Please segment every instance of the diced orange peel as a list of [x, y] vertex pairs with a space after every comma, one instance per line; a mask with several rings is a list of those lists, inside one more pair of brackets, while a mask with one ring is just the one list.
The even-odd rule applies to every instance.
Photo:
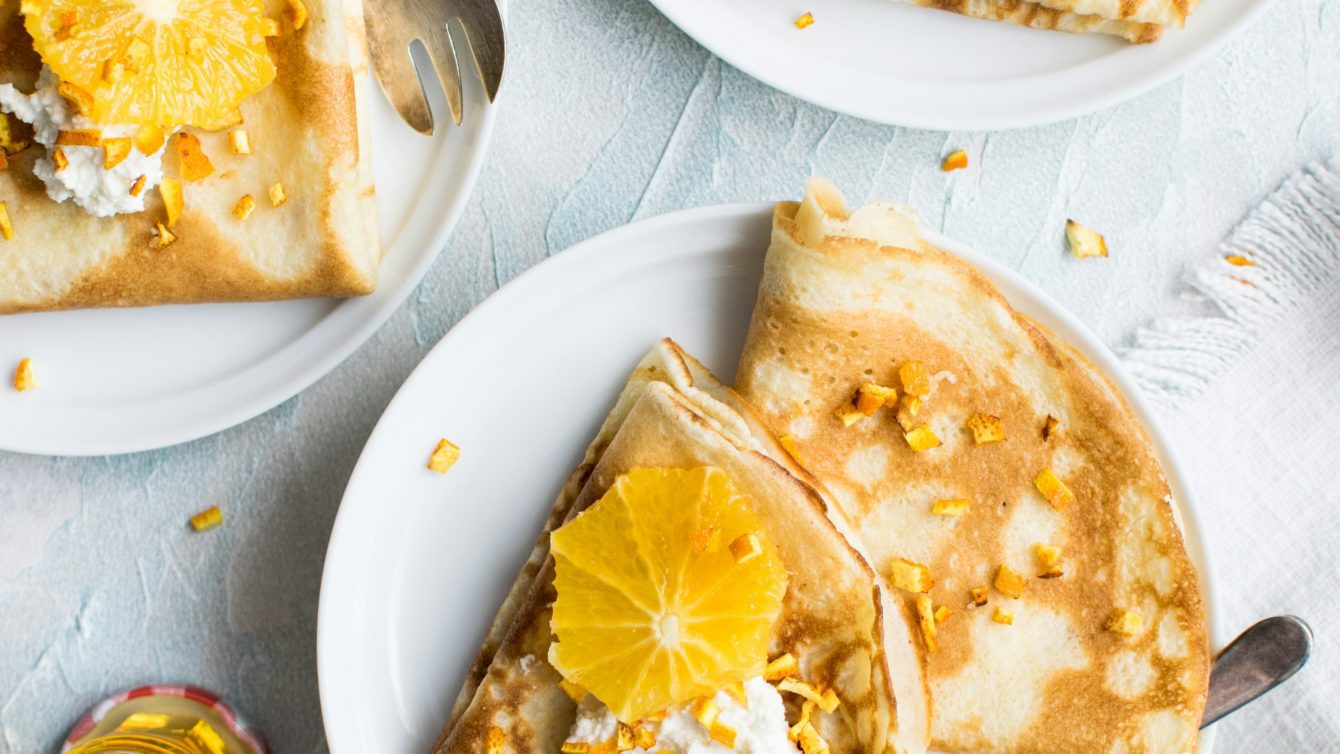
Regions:
[[925, 594], [917, 594], [914, 600], [917, 616], [926, 650], [933, 653], [938, 651], [937, 631], [931, 597]]
[[805, 727], [809, 726], [814, 710], [817, 709], [817, 703], [806, 699], [801, 706], [801, 713], [797, 722], [788, 728], [788, 739], [794, 742], [797, 741], [800, 733]]
[[104, 155], [103, 164], [105, 170], [110, 170], [120, 163], [130, 154], [132, 147], [132, 141], [130, 137], [116, 137], [103, 140], [102, 145]]
[[495, 725], [491, 725], [486, 734], [486, 739], [485, 754], [501, 754], [505, 750], [506, 740], [505, 732], [499, 727]]
[[694, 552], [702, 553], [719, 551], [722, 544], [722, 531], [720, 527], [702, 527], [693, 532], [690, 544]]
[[934, 617], [937, 627], [946, 622], [953, 614], [955, 612], [946, 606], [942, 605], [937, 607], [934, 612]]
[[797, 678], [787, 677], [777, 683], [777, 690], [796, 694], [801, 697], [812, 702], [821, 710], [831, 713], [840, 705], [840, 701], [833, 689], [825, 689]]
[[69, 82], [63, 81], [57, 85], [57, 93], [72, 105], [76, 114], [87, 115], [92, 112], [94, 104], [93, 96], [86, 90]]
[[929, 375], [922, 361], [912, 360], [901, 365], [898, 370], [899, 376], [904, 392], [910, 395], [923, 398], [928, 396], [931, 388]]
[[185, 132], [177, 133], [176, 142], [176, 147], [180, 165], [180, 173], [183, 179], [189, 182], [195, 182], [203, 179], [215, 172], [212, 163], [203, 151], [200, 141], [195, 135]]
[[795, 19], [794, 24], [797, 29], [804, 29], [813, 24], [815, 20], [811, 12], [807, 12]]
[[950, 172], [968, 167], [969, 162], [967, 154], [964, 150], [960, 149], [951, 153], [944, 158], [941, 166], [943, 172]]
[[15, 389], [20, 392], [32, 389], [36, 386], [32, 362], [31, 358], [25, 357], [20, 359], [16, 367], [13, 380], [13, 384]]
[[427, 468], [439, 474], [444, 474], [456, 463], [460, 456], [460, 448], [445, 438], [441, 438], [433, 451], [427, 464]]
[[1256, 266], [1255, 262], [1245, 256], [1238, 254], [1229, 254], [1224, 257], [1225, 261], [1232, 266], [1243, 267], [1252, 267]]
[[173, 227], [180, 216], [184, 205], [183, 188], [181, 182], [170, 178], [163, 178], [158, 187], [159, 192], [163, 202], [166, 214], [166, 224], [169, 228]]
[[972, 431], [975, 445], [979, 445], [1003, 441], [1005, 436], [1001, 420], [995, 416], [983, 413], [976, 413], [966, 421], [967, 427]]
[[736, 740], [738, 733], [735, 729], [717, 720], [709, 728], [709, 734], [711, 739], [721, 744], [729, 749], [734, 749]]
[[560, 689], [575, 703], [580, 703], [583, 698], [589, 693], [585, 688], [578, 684], [570, 681], [565, 678], [561, 678], [559, 682]]
[[778, 442], [790, 457], [797, 463], [803, 465], [797, 444], [792, 435], [786, 434], [778, 438]]
[[927, 593], [934, 584], [928, 566], [901, 558], [895, 558], [889, 564], [889, 579], [893, 586], [912, 593]]
[[774, 682], [799, 673], [799, 666], [798, 661], [794, 655], [788, 652], [771, 659], [765, 666], [762, 677], [767, 681]]
[[797, 733], [797, 741], [803, 754], [827, 754], [831, 751], [829, 745], [822, 737], [812, 723], [808, 723]]
[[1139, 633], [1143, 622], [1142, 616], [1136, 613], [1122, 609], [1115, 609], [1107, 621], [1106, 627], [1110, 631], [1128, 636], [1133, 636]]
[[938, 499], [932, 506], [931, 512], [936, 515], [955, 517], [964, 513], [971, 502], [966, 498]]
[[69, 161], [62, 147], [55, 147], [52, 152], [52, 158], [55, 172], [59, 172], [68, 167]]
[[1034, 484], [1036, 488], [1055, 510], [1062, 511], [1076, 500], [1072, 490], [1054, 474], [1050, 468], [1045, 468], [1035, 476]]
[[236, 129], [229, 132], [229, 143], [231, 151], [237, 155], [251, 155], [251, 147], [248, 132], [242, 129]]
[[852, 426], [866, 417], [866, 415], [857, 410], [850, 402], [848, 402], [839, 407], [834, 413], [845, 429]]
[[131, 185], [128, 190], [129, 194], [132, 196], [139, 196], [142, 192], [146, 183], [147, 177], [144, 175], [140, 175]]
[[138, 128], [134, 137], [135, 146], [142, 154], [151, 155], [159, 151], [163, 146], [166, 140], [166, 133], [162, 128], [150, 125], [145, 125]]
[[239, 220], [246, 220], [256, 207], [256, 202], [255, 197], [249, 194], [244, 194], [238, 201], [231, 213]]
[[62, 130], [58, 132], [55, 146], [67, 146], [98, 147], [101, 142], [101, 129], [71, 129], [69, 130]]
[[219, 507], [215, 505], [192, 516], [189, 522], [196, 532], [202, 532], [218, 526], [223, 523], [223, 515]]
[[637, 748], [644, 750], [649, 750], [656, 746], [656, 738], [654, 732], [649, 728], [640, 725], [634, 729], [634, 743]]
[[156, 223], [156, 228], [157, 236], [155, 242], [155, 248], [159, 250], [163, 249], [177, 240], [177, 236], [167, 227], [161, 221]]
[[1078, 258], [1097, 257], [1108, 257], [1108, 252], [1104, 237], [1095, 231], [1073, 220], [1067, 219], [1065, 233], [1072, 255]]
[[1050, 579], [1062, 576], [1063, 572], [1059, 565], [1062, 549], [1055, 546], [1039, 543], [1035, 549], [1036, 556], [1043, 569], [1039, 574], [1039, 578]]
[[1027, 585], [1025, 578], [1019, 573], [1008, 566], [1002, 564], [998, 568], [994, 583], [996, 590], [1009, 597], [1017, 599], [1021, 597]]
[[1048, 440], [1055, 435], [1059, 428], [1059, 420], [1050, 414], [1048, 414], [1044, 422], [1042, 430], [1042, 435], [1044, 440]]
[[5, 202], [0, 200], [0, 234], [6, 241], [14, 239], [14, 228]]
[[905, 440], [913, 451], [922, 452], [932, 449], [941, 445], [941, 441], [929, 426], [924, 423], [904, 433]]
[[592, 745], [586, 742], [572, 741], [565, 741], [560, 748], [561, 754], [590, 754]]
[[865, 416], [873, 416], [880, 408], [895, 405], [898, 397], [896, 389], [872, 383], [864, 383], [858, 389], [854, 399], [854, 408]]
[[969, 590], [971, 599], [974, 606], [980, 607], [986, 605], [989, 600], [989, 587], [974, 587]]
[[281, 182], [276, 182], [269, 187], [268, 194], [272, 207], [277, 208], [286, 203], [287, 197], [284, 187]]
[[690, 708], [690, 714], [706, 729], [710, 730], [712, 726], [716, 721], [720, 713], [720, 709], [713, 698], [705, 696], [696, 698]]
[[999, 607], [997, 607], [992, 616], [992, 620], [997, 623], [1007, 625], [1011, 625], [1013, 622], [1014, 616], [1012, 612]]
[[287, 0], [286, 7], [286, 14], [295, 31], [301, 30], [307, 21], [309, 16], [307, 8], [302, 0]]
[[743, 681], [738, 681], [724, 687], [723, 691], [734, 699], [743, 706], [747, 706], [748, 703], [746, 690]]
[[763, 551], [762, 543], [757, 534], [751, 532], [739, 536], [730, 543], [729, 549], [737, 564], [741, 564], [761, 555]]

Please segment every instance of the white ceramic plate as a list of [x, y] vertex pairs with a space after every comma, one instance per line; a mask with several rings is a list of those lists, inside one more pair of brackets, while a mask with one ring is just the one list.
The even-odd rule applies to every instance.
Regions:
[[52, 455], [94, 455], [133, 452], [171, 445], [214, 433], [256, 416], [298, 393], [346, 358], [382, 324], [416, 286], [441, 249], [467, 201], [487, 147], [496, 108], [489, 106], [478, 81], [465, 79], [463, 125], [452, 126], [439, 89], [434, 86], [431, 102], [440, 126], [433, 137], [422, 137], [401, 122], [375, 85], [372, 104], [373, 160], [383, 252], [378, 288], [371, 296], [345, 300], [318, 299], [252, 304], [221, 304], [23, 314], [0, 317], [0, 376], [7, 380], [20, 357], [32, 357], [40, 388], [22, 394], [0, 384], [0, 449]]
[[[1243, 29], [1269, 5], [1269, 0], [1205, 0], [1181, 30], [1169, 29], [1155, 45], [1132, 46], [1120, 39], [1040, 31], [881, 0], [650, 0], [666, 16], [699, 43], [735, 67], [780, 90], [829, 109], [880, 122], [936, 130], [993, 130], [1038, 125], [1085, 114], [1130, 99], [1174, 78]], [[792, 22], [806, 11], [814, 14], [815, 24], [801, 31]]]
[[[771, 206], [752, 204], [690, 210], [642, 221], [588, 240], [531, 269], [489, 298], [442, 339], [405, 383], [376, 426], [349, 482], [329, 543], [320, 596], [317, 645], [321, 703], [329, 747], [336, 754], [425, 754], [434, 740], [496, 608], [530, 549], [560, 485], [576, 464], [632, 368], [657, 339], [671, 335], [724, 378], [733, 375], [754, 301], [770, 229]], [[1065, 312], [1016, 274], [948, 239], [932, 236], [932, 241], [978, 265], [1019, 308], [1051, 328], [1115, 378], [1154, 439], [1165, 470], [1182, 507], [1192, 554], [1204, 575], [1210, 575], [1179, 468], [1162, 434], [1110, 353]], [[463, 447], [461, 461], [444, 477], [425, 469], [426, 457], [442, 435]]]

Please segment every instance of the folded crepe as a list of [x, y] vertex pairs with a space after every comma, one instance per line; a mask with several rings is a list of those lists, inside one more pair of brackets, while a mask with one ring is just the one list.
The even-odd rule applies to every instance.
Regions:
[[433, 750], [434, 754], [483, 752], [491, 727], [502, 728], [509, 752], [557, 752], [576, 718], [576, 706], [559, 687], [560, 675], [547, 663], [554, 568], [548, 553], [549, 532], [599, 499], [616, 477], [636, 467], [715, 467], [723, 470], [750, 500], [790, 575], [770, 653], [792, 652], [800, 661], [803, 677], [832, 686], [842, 702], [834, 714], [822, 716], [820, 730], [835, 752], [923, 752], [928, 735], [928, 714], [922, 658], [911, 613], [887, 597], [867, 564], [840, 534], [828, 516], [828, 504], [731, 391], [671, 341], [660, 342], [638, 366], [578, 467], [562, 490], [534, 552], [502, 606], [458, 703]]
[[[178, 240], [161, 250], [154, 249], [155, 223], [166, 216], [157, 190], [147, 190], [145, 211], [99, 218], [70, 203], [50, 200], [32, 167], [42, 148], [31, 148], [12, 157], [0, 189], [14, 228], [14, 238], [0, 241], [0, 313], [74, 308], [363, 295], [374, 290], [380, 253], [370, 159], [369, 90], [361, 0], [306, 0], [309, 17], [301, 31], [290, 30], [268, 41], [278, 72], [272, 84], [241, 103], [243, 126], [250, 136], [252, 155], [232, 155], [226, 132], [196, 132], [216, 172], [199, 182], [185, 183], [184, 211], [172, 230]], [[0, 4], [0, 81], [31, 92], [42, 67], [14, 0]], [[231, 214], [241, 196], [252, 194], [260, 206], [243, 221]], [[170, 140], [163, 161], [166, 175], [178, 176], [177, 159]], [[281, 182], [288, 201], [273, 209], [266, 192]], [[283, 0], [266, 0], [267, 16], [283, 17]]]
[[[947, 752], [1193, 752], [1206, 695], [1209, 661], [1206, 622], [1197, 575], [1186, 551], [1169, 490], [1147, 436], [1111, 383], [1069, 345], [1013, 309], [989, 281], [962, 261], [924, 243], [910, 209], [877, 201], [849, 213], [831, 183], [811, 178], [803, 202], [778, 204], [760, 290], [737, 378], [737, 388], [772, 432], [793, 442], [800, 460], [832, 493], [859, 545], [882, 576], [893, 579], [900, 559], [929, 567], [931, 601], [954, 612], [935, 629], [938, 649], [927, 656], [932, 694], [932, 748]], [[834, 410], [850, 411], [854, 392], [867, 382], [904, 391], [897, 370], [911, 360], [922, 362], [933, 386], [913, 420], [904, 408], [884, 408], [845, 427]], [[976, 606], [970, 589], [993, 586], [1002, 565], [1025, 577], [1024, 591], [1017, 599], [990, 587], [985, 605]], [[1073, 492], [1073, 502], [1058, 511], [1038, 492], [1034, 478], [1047, 468]], [[924, 422], [942, 444], [918, 453], [905, 438], [898, 411], [913, 430]], [[978, 445], [971, 425], [978, 414], [998, 418], [1004, 440]], [[941, 500], [967, 500], [961, 515], [934, 515], [931, 507]], [[1046, 565], [1038, 545], [1061, 548], [1056, 570]]]
[[1095, 12], [1097, 3], [1084, 0], [1074, 3], [1074, 7], [1066, 7], [1066, 0], [1045, 0], [1041, 3], [1027, 0], [902, 0], [912, 5], [949, 11], [973, 18], [1006, 22], [1041, 30], [1052, 30], [1073, 33], [1096, 33], [1121, 37], [1132, 43], [1141, 44], [1157, 41], [1163, 32], [1162, 22], [1146, 22], [1132, 17]]

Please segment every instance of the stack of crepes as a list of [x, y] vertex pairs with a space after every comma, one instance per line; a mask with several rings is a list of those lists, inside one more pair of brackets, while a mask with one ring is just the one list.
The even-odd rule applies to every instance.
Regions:
[[[54, 31], [48, 52], [102, 71], [101, 61], [77, 45], [119, 45], [114, 34], [137, 35], [167, 44], [193, 29], [191, 41], [206, 41], [204, 56], [223, 67], [245, 32], [231, 27], [200, 30], [201, 19], [217, 13], [231, 22], [243, 11], [271, 27], [259, 47], [269, 61], [243, 60], [236, 65], [272, 64], [273, 81], [241, 102], [239, 109], [205, 128], [185, 127], [161, 146], [164, 177], [180, 180], [181, 208], [167, 208], [154, 179], [142, 188], [143, 211], [99, 217], [68, 201], [54, 202], [34, 170], [44, 155], [27, 125], [9, 116], [0, 198], [12, 223], [12, 236], [0, 241], [0, 313], [77, 308], [366, 295], [375, 289], [380, 255], [367, 114], [370, 98], [361, 0], [244, 0], [160, 3], [53, 0], [32, 3], [9, 0], [0, 5], [0, 81], [27, 95], [37, 86], [44, 64], [24, 23], [71, 24]], [[195, 136], [213, 171], [184, 171], [180, 158], [182, 138]], [[182, 80], [173, 85], [190, 93], [220, 82]], [[67, 170], [96, 181], [94, 168], [72, 164]], [[169, 21], [144, 20], [143, 13], [169, 15]], [[112, 120], [122, 131], [130, 121], [124, 114]], [[81, 112], [78, 102], [66, 102], [63, 110]], [[66, 147], [100, 155], [95, 146]], [[239, 131], [246, 138], [245, 151], [235, 140]], [[156, 124], [169, 131], [180, 123]], [[112, 126], [96, 122], [107, 136]], [[128, 98], [113, 91], [113, 102]], [[134, 160], [116, 166], [119, 174]]]
[[1073, 33], [1094, 33], [1118, 36], [1138, 45], [1159, 40], [1165, 27], [1181, 28], [1197, 5], [1199, 0], [1136, 0], [1129, 2], [1120, 0], [903, 0], [913, 5], [950, 11], [974, 18], [1008, 22], [1036, 29], [1061, 31]]
[[[711, 466], [725, 472], [752, 504], [789, 575], [783, 608], [767, 649], [799, 658], [798, 676], [835, 692], [842, 702], [823, 714], [787, 703], [787, 724], [817, 720], [823, 746], [794, 735], [789, 750], [804, 752], [1029, 752], [1178, 753], [1195, 751], [1208, 680], [1208, 638], [1199, 582], [1185, 548], [1167, 484], [1144, 431], [1107, 379], [1065, 343], [1013, 309], [988, 281], [965, 263], [924, 243], [912, 214], [902, 205], [875, 202], [850, 213], [831, 184], [812, 178], [803, 201], [778, 204], [757, 304], [733, 392], [668, 340], [643, 360], [555, 505], [539, 541], [493, 624], [433, 753], [674, 751], [664, 746], [573, 744], [587, 702], [550, 663], [560, 630], [552, 539], [634, 468]], [[724, 752], [732, 748], [713, 741], [691, 751]], [[622, 648], [608, 640], [612, 659]]]

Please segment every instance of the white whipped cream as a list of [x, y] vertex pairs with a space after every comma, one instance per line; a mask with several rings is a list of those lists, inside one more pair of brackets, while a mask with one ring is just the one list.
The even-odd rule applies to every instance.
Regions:
[[[797, 748], [787, 737], [788, 728], [783, 701], [775, 688], [760, 677], [744, 682], [747, 704], [742, 704], [730, 694], [719, 692], [714, 697], [720, 712], [718, 721], [736, 730], [735, 748], [731, 749], [712, 739], [708, 731], [690, 712], [691, 704], [680, 705], [669, 709], [664, 721], [650, 724], [656, 737], [656, 745], [648, 749], [634, 748], [634, 753], [668, 751], [683, 754], [728, 754], [733, 751], [754, 754], [796, 754]], [[568, 740], [596, 744], [606, 741], [616, 735], [617, 720], [607, 707], [589, 693], [579, 705], [578, 714]]]
[[[101, 217], [143, 211], [145, 196], [160, 183], [163, 176], [162, 149], [152, 155], [145, 155], [133, 146], [128, 156], [110, 170], [103, 168], [104, 153], [101, 147], [62, 146], [68, 165], [57, 173], [51, 153], [60, 130], [100, 128], [103, 138], [133, 137], [138, 130], [137, 126], [99, 124], [73, 113], [69, 104], [57, 91], [59, 78], [44, 64], [35, 92], [25, 95], [10, 84], [0, 85], [0, 109], [33, 126], [35, 141], [46, 148], [46, 155], [35, 162], [34, 172], [46, 185], [48, 196], [59, 203], [70, 199], [91, 214]], [[145, 184], [137, 197], [130, 194], [130, 187], [141, 176], [145, 176]]]

